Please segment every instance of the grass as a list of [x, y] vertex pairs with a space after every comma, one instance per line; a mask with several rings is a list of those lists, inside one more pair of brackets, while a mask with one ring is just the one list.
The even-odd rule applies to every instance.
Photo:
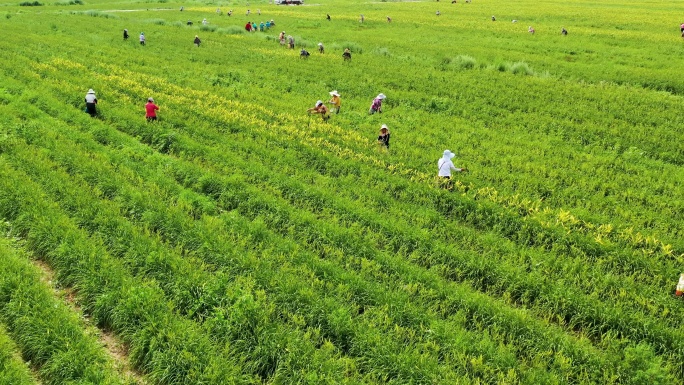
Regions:
[[[676, 317], [684, 305], [672, 294], [683, 260], [681, 201], [684, 154], [679, 136], [682, 84], [673, 58], [684, 52], [671, 15], [683, 10], [677, 4], [658, 2], [649, 5], [623, 0], [535, 3], [442, 3], [438, 19], [434, 3], [326, 1], [317, 6], [250, 5], [224, 4], [165, 4], [154, 10], [149, 3], [112, 4], [89, 0], [90, 11], [65, 12], [54, 4], [41, 7], [41, 12], [8, 7], [5, 23], [25, 26], [22, 35], [10, 33], [0, 44], [0, 115], [4, 129], [0, 145], [0, 211], [11, 234], [26, 244], [5, 244], [8, 253], [21, 248], [50, 262], [65, 286], [73, 287], [87, 315], [97, 326], [113, 331], [130, 349], [132, 365], [153, 383], [654, 383], [675, 383], [684, 377], [684, 337]], [[317, 99], [325, 100], [334, 88], [342, 94], [342, 112], [324, 123], [303, 113]], [[435, 179], [435, 162], [446, 147], [457, 153], [457, 165], [470, 169], [445, 185]], [[83, 95], [90, 87], [97, 91], [100, 115], [93, 119], [83, 113]], [[381, 123], [392, 130], [392, 152], [379, 152], [374, 143]], [[159, 122], [145, 123], [143, 104], [152, 95], [161, 108]], [[277, 21], [271, 31], [246, 33], [245, 22]], [[120, 40], [123, 29], [146, 32], [147, 44]], [[385, 93], [384, 114], [366, 115], [372, 98]], [[296, 50], [286, 50], [276, 39], [280, 30], [295, 37]], [[298, 49], [310, 48], [310, 60], [299, 60]], [[340, 57], [346, 47], [354, 54], [350, 63]], [[201, 50], [191, 45], [194, 34], [202, 39]], [[325, 54], [314, 52], [317, 42], [325, 43]], [[84, 363], [100, 354], [85, 350]], [[206, 18], [209, 25], [185, 25]], [[28, 347], [47, 343], [39, 336]]]

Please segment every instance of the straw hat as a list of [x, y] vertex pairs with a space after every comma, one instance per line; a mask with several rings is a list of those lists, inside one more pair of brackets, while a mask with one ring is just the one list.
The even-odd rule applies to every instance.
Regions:
[[445, 150], [443, 153], [443, 158], [448, 159], [452, 159], [456, 155], [449, 150]]
[[323, 101], [319, 100], [318, 100], [315, 105], [317, 107], [323, 105]]
[[153, 98], [151, 97], [149, 97], [148, 100], [148, 102], [154, 102]]
[[382, 124], [381, 129], [388, 129], [388, 126], [386, 124]]
[[324, 43], [320, 42], [319, 41], [318, 46], [323, 46], [323, 44]]
[[334, 90], [328, 93], [333, 96], [337, 96], [339, 97], [340, 95], [337, 90]]
[[383, 100], [387, 97], [382, 93], [381, 93], [376, 97], [382, 100]]
[[90, 90], [86, 93], [89, 94], [95, 94], [95, 91], [92, 89], [88, 89]]

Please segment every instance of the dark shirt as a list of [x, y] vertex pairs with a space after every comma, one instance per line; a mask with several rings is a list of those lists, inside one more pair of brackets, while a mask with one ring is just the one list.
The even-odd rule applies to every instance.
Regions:
[[378, 141], [385, 145], [387, 147], [389, 147], [390, 138], [390, 134], [389, 132], [384, 135], [379, 135], [378, 137]]

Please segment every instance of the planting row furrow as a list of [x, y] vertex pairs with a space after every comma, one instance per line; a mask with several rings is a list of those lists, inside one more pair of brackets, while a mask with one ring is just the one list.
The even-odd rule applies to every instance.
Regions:
[[191, 322], [178, 319], [172, 312], [172, 308], [154, 282], [139, 281], [130, 276], [121, 265], [110, 257], [101, 245], [91, 240], [41, 192], [41, 187], [29, 179], [26, 175], [11, 168], [4, 159], [0, 157], [0, 215], [11, 223], [13, 233], [24, 238], [28, 249], [37, 255], [41, 255], [55, 270], [62, 284], [77, 288], [84, 312], [92, 316], [98, 326], [115, 331], [130, 348], [130, 355], [133, 366], [146, 374], [152, 381], [162, 384], [196, 384], [204, 381], [224, 383], [253, 382], [253, 378], [244, 374], [237, 363], [240, 358], [229, 346], [218, 348]]
[[62, 384], [72, 382], [113, 385], [125, 383], [114, 367], [95, 337], [85, 333], [85, 326], [82, 320], [63, 303], [54, 297], [52, 290], [41, 281], [38, 269], [31, 264], [27, 255], [19, 249], [18, 241], [12, 242], [4, 237], [0, 239], [0, 321], [6, 325], [9, 332], [20, 347], [23, 357], [34, 365], [38, 371], [42, 384]]

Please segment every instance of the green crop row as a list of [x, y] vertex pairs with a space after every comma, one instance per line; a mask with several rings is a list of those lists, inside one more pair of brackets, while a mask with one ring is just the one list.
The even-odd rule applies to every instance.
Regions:
[[38, 269], [31, 265], [27, 255], [17, 251], [18, 245], [2, 237], [0, 241], [0, 320], [5, 324], [22, 351], [22, 356], [37, 368], [43, 384], [62, 384], [72, 382], [79, 382], [97, 384], [121, 384], [125, 383], [114, 369], [111, 359], [107, 356], [95, 337], [84, 333], [83, 323], [73, 311], [55, 298], [51, 289], [41, 281]]
[[33, 385], [37, 382], [32, 378], [30, 370], [27, 363], [22, 360], [18, 349], [7, 333], [4, 326], [0, 325], [0, 384], [25, 385]]
[[116, 332], [130, 348], [131, 360], [134, 367], [147, 374], [154, 381], [173, 384], [209, 381], [229, 383], [235, 381], [249, 381], [250, 377], [242, 374], [235, 355], [230, 354], [231, 346], [217, 347], [190, 322], [179, 320], [175, 317], [157, 285], [153, 282], [136, 281], [96, 242], [92, 241], [40, 193], [41, 189], [25, 176], [7, 166], [6, 162], [2, 161], [2, 193], [0, 197], [0, 214], [11, 222], [13, 232], [25, 238], [29, 249], [38, 254], [44, 255], [47, 262], [54, 266], [60, 281], [65, 285], [78, 287], [83, 310], [92, 317], [98, 325]]

